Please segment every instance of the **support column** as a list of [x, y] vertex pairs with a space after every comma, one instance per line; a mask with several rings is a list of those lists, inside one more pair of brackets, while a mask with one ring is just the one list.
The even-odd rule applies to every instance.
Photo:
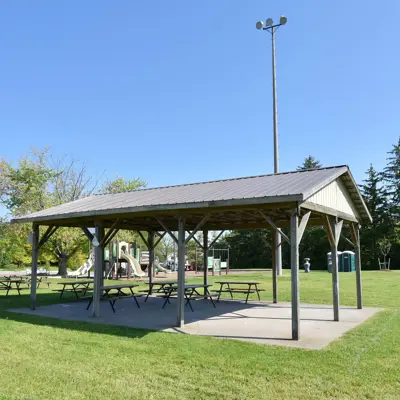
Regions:
[[[339, 277], [338, 268], [338, 249], [335, 241], [331, 246], [332, 271], [332, 281], [333, 301], [334, 317], [334, 321], [339, 321], [339, 303], [340, 305], [339, 296], [339, 280], [338, 275]], [[335, 237], [337, 229], [336, 228], [336, 224], [333, 224], [333, 236]]]
[[185, 276], [185, 222], [183, 218], [179, 216], [178, 241], [178, 275], [177, 312], [177, 327], [184, 327], [184, 316], [185, 296], [184, 297]]
[[354, 233], [355, 239], [354, 237], [355, 245], [355, 256], [356, 276], [357, 298], [357, 307], [358, 309], [362, 309], [362, 289], [361, 266], [361, 248], [360, 237], [359, 226], [353, 224]]
[[291, 232], [290, 238], [291, 246], [291, 292], [292, 314], [292, 340], [299, 340], [300, 332], [300, 307], [299, 284], [299, 254], [298, 231], [298, 216], [295, 212], [291, 217], [291, 224], [290, 222]]
[[276, 272], [278, 276], [282, 276], [282, 238], [280, 233], [279, 232], [275, 232], [275, 260]]
[[32, 235], [32, 257], [31, 280], [31, 291], [30, 295], [31, 309], [34, 310], [36, 309], [36, 301], [37, 279], [37, 266], [38, 262], [39, 244], [39, 225], [33, 224]]
[[100, 244], [95, 248], [94, 279], [93, 304], [93, 316], [98, 317], [100, 316], [100, 300], [102, 293], [101, 286], [102, 288], [104, 257], [104, 245], [102, 242], [104, 235], [104, 227], [102, 221], [95, 221], [95, 236]]
[[148, 232], [148, 242], [147, 240], [149, 254], [149, 258], [148, 273], [149, 283], [153, 283], [154, 269], [155, 258], [154, 239], [154, 232]]
[[[204, 229], [203, 232], [203, 262], [204, 266], [203, 275], [203, 281], [204, 285], [208, 285], [208, 230]], [[204, 295], [206, 295], [206, 289], [204, 289]]]
[[276, 236], [273, 231], [272, 234], [272, 253], [271, 251], [272, 259], [272, 276], [273, 296], [273, 303], [277, 304], [278, 300], [278, 289], [277, 270], [277, 266], [275, 261], [276, 257], [276, 247], [275, 249], [276, 241]]

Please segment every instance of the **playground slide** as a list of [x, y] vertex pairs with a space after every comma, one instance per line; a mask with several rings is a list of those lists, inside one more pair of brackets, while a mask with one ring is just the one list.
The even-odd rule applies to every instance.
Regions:
[[154, 265], [156, 269], [157, 268], [159, 272], [161, 272], [167, 273], [172, 272], [167, 269], [161, 266], [159, 263], [155, 263]]
[[137, 260], [133, 257], [126, 253], [122, 252], [121, 253], [121, 258], [122, 258], [129, 262], [134, 275], [140, 277], [142, 277], [146, 275], [144, 271], [142, 271], [141, 267]]
[[68, 276], [75, 277], [87, 275], [88, 273], [92, 268], [94, 264], [93, 259], [91, 256], [84, 264], [75, 271], [73, 271], [68, 273]]

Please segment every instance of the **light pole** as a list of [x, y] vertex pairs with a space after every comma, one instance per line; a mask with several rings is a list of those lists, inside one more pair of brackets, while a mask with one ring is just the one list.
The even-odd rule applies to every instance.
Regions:
[[[256, 24], [256, 29], [267, 31], [271, 34], [272, 44], [272, 76], [273, 98], [273, 131], [274, 153], [274, 173], [279, 173], [279, 160], [278, 137], [278, 124], [277, 101], [276, 76], [276, 62], [275, 39], [275, 31], [281, 26], [287, 24], [287, 19], [285, 16], [281, 16], [278, 24], [274, 24], [272, 19], [268, 18], [265, 22], [259, 20]], [[282, 263], [281, 240], [281, 234], [275, 231], [275, 266], [277, 275], [282, 275]]]

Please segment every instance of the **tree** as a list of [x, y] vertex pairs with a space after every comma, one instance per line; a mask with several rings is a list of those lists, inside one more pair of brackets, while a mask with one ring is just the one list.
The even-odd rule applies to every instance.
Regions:
[[297, 167], [297, 171], [298, 170], [317, 169], [322, 167], [322, 166], [319, 160], [317, 160], [314, 156], [310, 155], [304, 159], [303, 164]]
[[135, 190], [144, 188], [147, 186], [147, 182], [139, 178], [125, 179], [117, 175], [113, 180], [107, 180], [100, 189], [99, 193], [105, 194], [116, 193], [127, 192]]
[[383, 256], [384, 260], [384, 264], [386, 265], [386, 258], [390, 251], [392, 246], [391, 240], [387, 237], [385, 236], [379, 240], [378, 243], [378, 247], [380, 251]]
[[364, 225], [361, 231], [361, 238], [363, 258], [366, 266], [374, 268], [379, 258], [379, 250], [377, 245], [380, 238], [384, 235], [392, 235], [392, 226], [388, 201], [389, 197], [384, 183], [384, 179], [383, 175], [375, 170], [372, 163], [366, 172], [367, 176], [360, 188], [362, 194], [365, 202], [370, 212], [373, 221]]
[[[55, 162], [50, 162], [48, 149], [39, 152], [35, 151], [22, 159], [15, 168], [4, 160], [0, 160], [0, 201], [7, 209], [12, 216], [26, 214], [91, 195], [96, 192], [98, 182], [92, 182], [92, 178], [88, 175], [85, 163], [80, 163], [73, 159], [64, 158]], [[71, 259], [83, 261], [87, 253], [87, 240], [84, 234], [79, 229], [65, 228], [60, 228], [41, 249], [42, 256], [55, 257], [59, 266], [58, 274], [66, 276], [68, 263]], [[101, 193], [115, 193], [117, 188], [121, 191], [133, 190], [144, 185], [143, 181], [135, 178], [127, 181], [117, 177], [115, 181], [107, 181], [100, 190]], [[29, 225], [19, 225], [19, 229], [25, 230], [22, 236], [26, 242], [27, 233], [30, 229]], [[21, 262], [25, 261], [22, 256], [18, 256]], [[19, 254], [14, 248], [14, 254]], [[122, 231], [119, 235], [123, 235]]]
[[219, 241], [219, 246], [225, 248], [229, 247], [231, 249], [230, 256], [230, 266], [233, 268], [265, 268], [270, 265], [271, 255], [271, 235], [269, 229], [255, 229], [253, 230], [235, 230], [226, 235], [223, 239]]
[[384, 169], [383, 173], [383, 177], [387, 184], [387, 190], [390, 200], [391, 212], [396, 219], [399, 219], [400, 213], [400, 137], [398, 143], [393, 146], [392, 150], [388, 152], [387, 165]]

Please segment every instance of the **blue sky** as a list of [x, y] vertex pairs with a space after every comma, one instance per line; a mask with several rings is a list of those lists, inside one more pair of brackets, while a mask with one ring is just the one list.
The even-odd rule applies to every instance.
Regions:
[[371, 161], [379, 170], [384, 166], [386, 153], [399, 138], [400, 54], [398, 50], [400, 11], [398, 0], [375, 1], [335, 0], [272, 1], [214, 0], [190, 1], [178, 0], [130, 1], [77, 0], [63, 1], [21, 1], [3, 2], [0, 17], [0, 110], [1, 156], [11, 161], [28, 152], [31, 146], [38, 148], [49, 146], [56, 156], [71, 155], [87, 163], [92, 174], [98, 176], [106, 169], [106, 176], [140, 177], [153, 186], [235, 177], [272, 172], [271, 50], [269, 33], [255, 30], [256, 20], [286, 15], [289, 23], [277, 32], [277, 50], [280, 151], [280, 167], [282, 171], [294, 170], [309, 153], [315, 156], [325, 165], [349, 164], [358, 182]]

